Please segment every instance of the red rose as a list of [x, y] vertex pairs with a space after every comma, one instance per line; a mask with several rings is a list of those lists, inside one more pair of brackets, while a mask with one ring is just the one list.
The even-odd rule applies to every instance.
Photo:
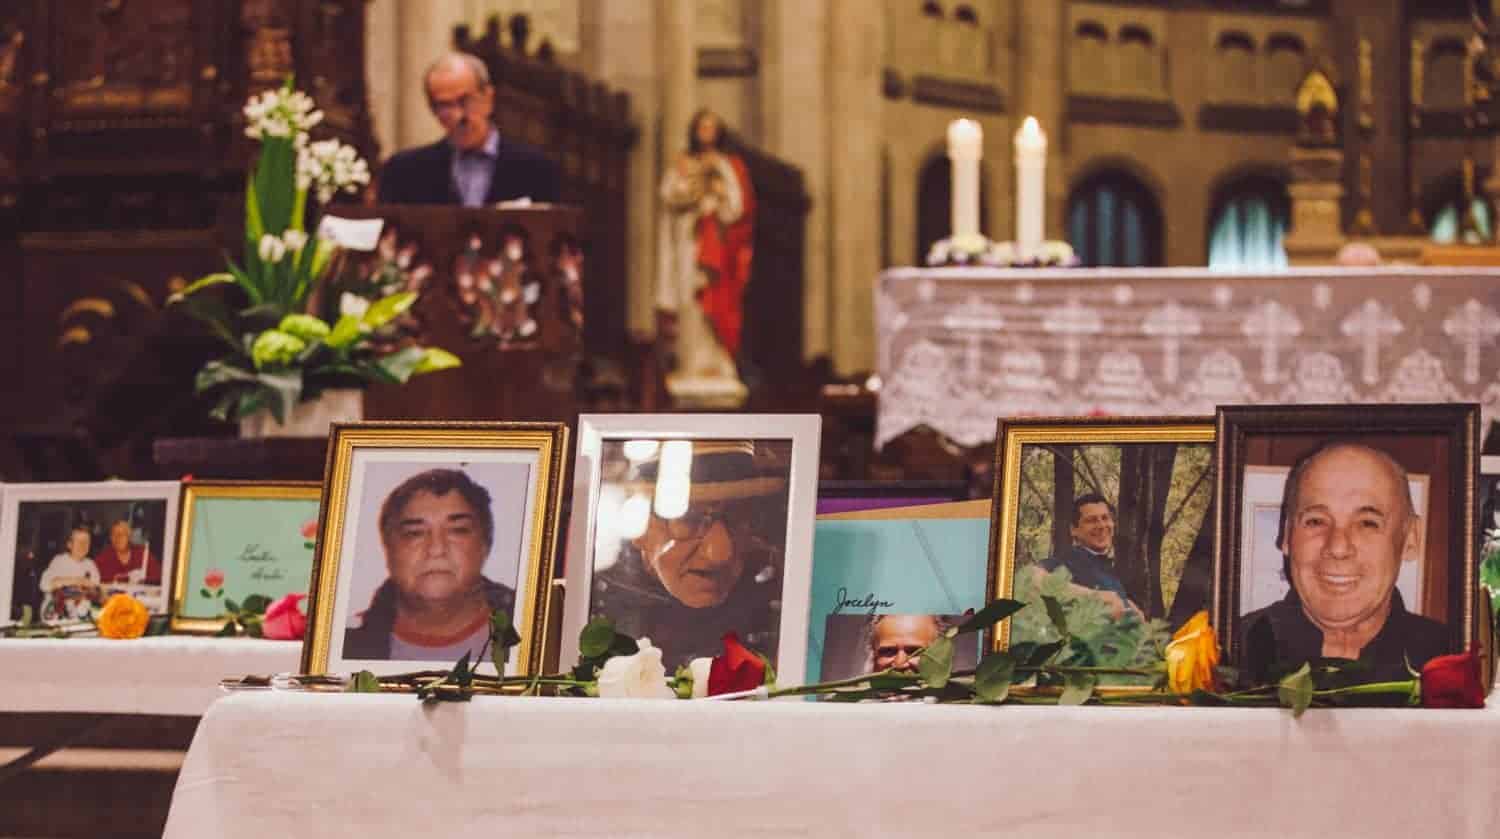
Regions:
[[742, 645], [734, 632], [728, 632], [722, 638], [724, 653], [712, 660], [708, 682], [708, 695], [712, 696], [754, 689], [763, 685], [766, 665], [760, 657]]
[[211, 569], [205, 573], [204, 580], [204, 586], [209, 589], [216, 590], [222, 587], [225, 580], [225, 572], [219, 569]]
[[1485, 691], [1481, 681], [1480, 659], [1474, 650], [1466, 653], [1438, 656], [1428, 661], [1421, 670], [1420, 681], [1422, 706], [1429, 708], [1482, 708], [1485, 703]]
[[267, 609], [262, 624], [262, 636], [267, 639], [280, 640], [302, 640], [306, 629], [307, 619], [300, 607], [300, 602], [308, 596], [300, 593], [287, 595], [271, 604]]

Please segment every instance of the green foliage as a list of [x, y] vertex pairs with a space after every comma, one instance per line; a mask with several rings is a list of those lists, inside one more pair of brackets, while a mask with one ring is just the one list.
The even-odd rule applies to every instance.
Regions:
[[991, 625], [1012, 615], [1024, 608], [1025, 604], [1019, 601], [1001, 598], [991, 602], [969, 617], [957, 627], [957, 634], [965, 634], [988, 629]]
[[976, 697], [981, 701], [994, 703], [1003, 702], [1007, 697], [1015, 672], [1017, 659], [1005, 652], [991, 653], [983, 659], [976, 670], [973, 686]]
[[[1033, 567], [1016, 574], [1014, 595], [1017, 600], [1030, 604], [1049, 598], [1056, 603], [1056, 613], [1050, 608], [1023, 609], [1011, 619], [1011, 639], [1014, 646], [1028, 641], [1041, 646], [1032, 649], [1056, 650], [1056, 664], [1122, 668], [1146, 668], [1158, 665], [1171, 633], [1163, 620], [1142, 621], [1134, 612], [1127, 612], [1117, 620], [1105, 600], [1072, 584], [1070, 574], [1065, 567], [1046, 574]], [[1111, 684], [1150, 684], [1148, 677], [1111, 677]], [[1058, 619], [1066, 620], [1067, 636], [1058, 629]]]
[[1281, 679], [1278, 685], [1277, 695], [1280, 702], [1284, 707], [1290, 708], [1294, 717], [1300, 717], [1312, 703], [1314, 687], [1309, 665], [1305, 662], [1299, 669]]
[[955, 648], [952, 639], [945, 636], [939, 636], [924, 649], [918, 663], [919, 673], [928, 686], [935, 688], [942, 688], [947, 684], [952, 671]]
[[354, 674], [346, 688], [346, 692], [355, 693], [381, 693], [381, 687], [378, 679], [371, 671], [361, 670]]

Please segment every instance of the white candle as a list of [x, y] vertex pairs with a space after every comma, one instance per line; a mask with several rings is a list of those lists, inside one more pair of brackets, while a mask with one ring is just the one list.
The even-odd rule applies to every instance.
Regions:
[[1047, 138], [1034, 117], [1028, 116], [1014, 137], [1017, 187], [1016, 218], [1016, 245], [1019, 258], [1026, 261], [1038, 258], [1044, 237], [1045, 201], [1045, 177]]
[[948, 152], [952, 167], [952, 227], [951, 236], [956, 239], [962, 236], [972, 237], [979, 235], [979, 166], [982, 155], [982, 130], [978, 123], [968, 119], [957, 119], [950, 123], [948, 130]]

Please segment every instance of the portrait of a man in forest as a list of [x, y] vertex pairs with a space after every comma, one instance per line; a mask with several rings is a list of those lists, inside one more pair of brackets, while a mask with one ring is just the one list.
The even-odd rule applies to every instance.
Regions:
[[[1014, 462], [1001, 462], [1001, 491], [1017, 501], [997, 527], [1011, 528], [1011, 557], [995, 557], [999, 564], [1010, 560], [1016, 600], [1038, 603], [1043, 595], [1061, 602], [1077, 656], [1097, 665], [1130, 666], [1212, 598], [1212, 521], [1209, 508], [1214, 492], [1214, 446], [1203, 439], [1150, 441], [1143, 443], [1073, 443], [1081, 435], [1072, 425], [1049, 426], [1045, 432], [1053, 440], [1035, 441], [1045, 433], [1015, 422], [1028, 433]], [[1045, 609], [1025, 609], [1013, 619], [1011, 641], [1050, 641], [1055, 633]]]

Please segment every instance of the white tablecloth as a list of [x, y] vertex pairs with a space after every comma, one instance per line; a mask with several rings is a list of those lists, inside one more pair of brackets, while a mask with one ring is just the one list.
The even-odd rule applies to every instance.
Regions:
[[198, 716], [222, 693], [217, 686], [223, 677], [298, 671], [301, 643], [242, 638], [162, 636], [127, 640], [94, 638], [48, 639], [0, 639], [0, 712], [69, 712]]
[[1431, 268], [1298, 269], [1266, 274], [1234, 274], [1191, 268], [1031, 270], [897, 268], [881, 274], [877, 299], [878, 372], [883, 380], [877, 416], [877, 447], [923, 423], [966, 446], [993, 440], [997, 417], [1033, 415], [1212, 415], [1219, 404], [1302, 403], [1478, 402], [1486, 425], [1500, 415], [1500, 270]]
[[266, 692], [225, 697], [205, 714], [178, 780], [166, 837], [365, 836], [972, 836], [1393, 836], [1493, 836], [1500, 828], [1500, 710], [1444, 711], [1370, 709], [1311, 711], [1299, 721], [1280, 709], [980, 707], [480, 698], [470, 703], [422, 707], [412, 696], [316, 695]]

